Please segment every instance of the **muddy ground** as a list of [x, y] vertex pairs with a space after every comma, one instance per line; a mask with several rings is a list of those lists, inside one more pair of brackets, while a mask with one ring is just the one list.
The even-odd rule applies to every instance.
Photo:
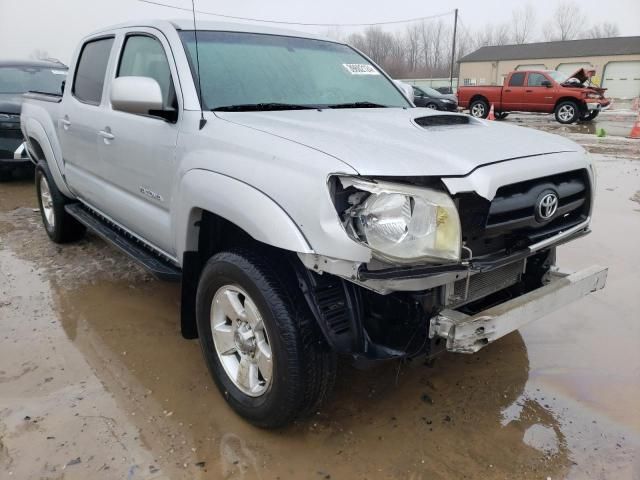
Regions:
[[[40, 221], [31, 180], [23, 179], [0, 185], [0, 479], [316, 479], [640, 479], [640, 143], [610, 137], [602, 141], [578, 130], [580, 126], [558, 128], [546, 118], [524, 118], [523, 122], [571, 136], [598, 153], [598, 195], [593, 226], [594, 233], [558, 250], [561, 266], [576, 269], [596, 263], [610, 266], [608, 288], [541, 320], [471, 356], [444, 355], [432, 363], [405, 365], [391, 362], [363, 372], [342, 361], [338, 382], [330, 402], [314, 417], [274, 433], [253, 428], [232, 413], [209, 378], [196, 341], [183, 340], [179, 333], [179, 286], [154, 280], [128, 259], [92, 235], [76, 244], [61, 247], [48, 241]], [[507, 121], [522, 122], [516, 115]]]

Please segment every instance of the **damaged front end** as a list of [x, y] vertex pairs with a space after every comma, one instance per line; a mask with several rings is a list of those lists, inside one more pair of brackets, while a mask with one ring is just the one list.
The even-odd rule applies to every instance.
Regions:
[[[411, 179], [411, 183], [398, 183], [354, 177], [334, 177], [329, 184], [335, 205], [346, 232], [353, 240], [369, 247], [372, 252], [372, 259], [364, 264], [309, 254], [299, 254], [303, 268], [299, 268], [299, 281], [308, 303], [329, 343], [335, 350], [362, 359], [402, 358], [426, 353], [432, 355], [446, 349], [456, 352], [471, 353], [527, 323], [604, 286], [607, 268], [595, 267], [570, 275], [555, 273], [555, 250], [557, 246], [587, 234], [590, 218], [592, 185], [589, 173], [584, 169], [519, 182], [498, 188], [490, 201], [468, 191], [450, 195], [441, 181], [430, 179]], [[538, 211], [543, 198], [556, 198], [555, 211]]]

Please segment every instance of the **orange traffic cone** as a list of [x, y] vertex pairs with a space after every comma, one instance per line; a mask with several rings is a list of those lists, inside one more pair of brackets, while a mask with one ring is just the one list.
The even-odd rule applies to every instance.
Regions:
[[633, 126], [630, 133], [629, 138], [636, 139], [640, 139], [640, 111]]
[[494, 104], [492, 102], [490, 109], [488, 116], [487, 115], [487, 120], [495, 120]]

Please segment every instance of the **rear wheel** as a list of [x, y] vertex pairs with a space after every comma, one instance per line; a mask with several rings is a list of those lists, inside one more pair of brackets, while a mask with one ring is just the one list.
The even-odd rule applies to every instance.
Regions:
[[335, 377], [336, 358], [324, 343], [296, 283], [274, 262], [250, 250], [234, 250], [216, 254], [207, 263], [200, 277], [197, 295], [197, 322], [200, 341], [204, 357], [213, 379], [229, 404], [238, 414], [257, 426], [268, 428], [283, 426], [298, 417], [315, 410], [331, 391]]
[[51, 175], [48, 165], [41, 161], [36, 168], [35, 177], [36, 191], [42, 219], [45, 229], [50, 239], [57, 243], [65, 243], [77, 240], [83, 236], [86, 228], [64, 210], [64, 206], [71, 201], [62, 194], [57, 187]]
[[555, 117], [558, 122], [562, 124], [571, 124], [577, 121], [580, 116], [580, 112], [578, 106], [575, 102], [571, 101], [563, 101], [558, 104], [555, 109]]
[[483, 99], [479, 99], [472, 102], [469, 107], [470, 115], [476, 118], [483, 118], [483, 119], [487, 117], [489, 112], [489, 106], [487, 102]]

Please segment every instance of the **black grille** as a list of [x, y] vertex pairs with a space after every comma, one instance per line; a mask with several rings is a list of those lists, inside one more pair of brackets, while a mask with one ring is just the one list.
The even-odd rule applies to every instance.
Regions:
[[0, 158], [13, 158], [14, 152], [20, 145], [23, 141], [22, 131], [18, 127], [14, 129], [0, 129]]
[[[472, 250], [475, 257], [506, 250], [508, 252], [520, 249], [554, 235], [579, 224], [587, 218], [591, 200], [590, 183], [586, 170], [578, 170], [517, 183], [505, 186], [499, 188], [491, 203], [475, 194], [464, 194], [457, 197], [461, 216], [464, 243]], [[542, 197], [553, 192], [558, 198], [558, 209], [550, 219], [544, 220], [535, 210]]]

